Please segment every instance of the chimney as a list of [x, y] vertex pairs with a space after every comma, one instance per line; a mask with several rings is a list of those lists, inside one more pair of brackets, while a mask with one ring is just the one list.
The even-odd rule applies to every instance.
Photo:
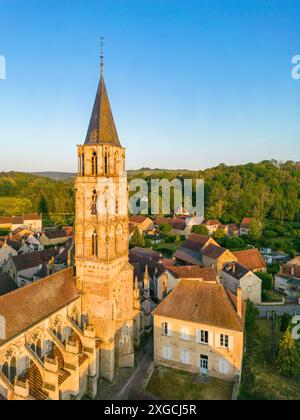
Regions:
[[281, 263], [280, 268], [280, 275], [284, 274], [283, 273], [283, 266]]
[[242, 308], [243, 304], [242, 297], [242, 290], [243, 289], [239, 288], [237, 290], [237, 315], [238, 313], [239, 317], [242, 317]]
[[235, 275], [236, 271], [236, 265], [237, 264], [233, 263], [232, 267], [232, 271]]
[[291, 276], [294, 276], [295, 274], [295, 268], [294, 264], [291, 268]]

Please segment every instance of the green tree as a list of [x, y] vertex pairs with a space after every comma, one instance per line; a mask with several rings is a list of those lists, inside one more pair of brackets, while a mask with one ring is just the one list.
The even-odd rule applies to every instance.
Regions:
[[164, 223], [159, 225], [159, 231], [164, 235], [168, 235], [172, 230], [172, 229], [171, 225], [167, 223]]
[[251, 222], [250, 224], [249, 235], [250, 239], [256, 241], [260, 239], [261, 238], [262, 228], [261, 224], [259, 220], [254, 218]]
[[130, 248], [137, 247], [143, 247], [145, 246], [145, 242], [143, 237], [138, 227], [139, 226], [135, 226], [133, 232], [130, 242]]
[[270, 273], [256, 272], [258, 273], [254, 273], [262, 280], [262, 289], [265, 290], [272, 290], [273, 288], [274, 279], [273, 281], [273, 275]]
[[290, 324], [291, 318], [291, 317], [288, 313], [284, 313], [281, 319], [280, 331], [283, 333], [285, 333], [288, 329]]
[[216, 241], [221, 240], [226, 237], [226, 231], [225, 233], [224, 229], [222, 229], [218, 228], [216, 232], [215, 232], [213, 236]]
[[208, 236], [209, 234], [208, 228], [204, 225], [194, 225], [192, 228], [191, 232], [194, 233], [200, 234], [201, 235]]
[[290, 377], [294, 377], [299, 371], [299, 358], [296, 346], [295, 341], [289, 328], [288, 328], [284, 334], [279, 346], [279, 351], [278, 356], [275, 363], [280, 374]]
[[46, 216], [47, 214], [48, 216], [48, 207], [47, 202], [43, 194], [40, 199], [39, 206], [39, 213], [41, 213]]
[[246, 305], [246, 318], [245, 325], [246, 331], [249, 335], [250, 334], [252, 333], [254, 329], [256, 324], [256, 320], [259, 313], [257, 308], [253, 305], [255, 304], [248, 299], [247, 298]]

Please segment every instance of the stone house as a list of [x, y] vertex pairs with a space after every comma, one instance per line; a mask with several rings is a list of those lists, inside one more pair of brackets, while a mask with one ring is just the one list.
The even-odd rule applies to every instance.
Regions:
[[201, 251], [202, 257], [202, 262], [205, 267], [214, 267], [217, 273], [220, 273], [227, 264], [237, 262], [237, 258], [230, 251], [225, 248], [219, 246], [219, 245], [210, 244]]
[[225, 288], [236, 294], [238, 289], [241, 289], [242, 297], [243, 301], [249, 299], [249, 300], [256, 304], [261, 304], [262, 288], [262, 282], [260, 278], [251, 271], [238, 263], [234, 263], [225, 266], [221, 274], [221, 282]]
[[275, 276], [275, 282], [274, 289], [279, 292], [285, 294], [289, 299], [293, 300], [298, 303], [300, 300], [300, 257], [296, 257], [296, 258], [285, 264], [281, 265], [280, 270]]
[[209, 234], [209, 235], [213, 235], [220, 227], [221, 229], [221, 225], [220, 221], [215, 219], [216, 220], [207, 220], [202, 224], [207, 227]]
[[188, 237], [177, 250], [174, 254], [173, 257], [178, 265], [202, 265], [202, 251], [211, 244], [218, 246], [217, 242], [211, 237], [193, 233], [191, 233]]
[[64, 230], [62, 229], [60, 230], [50, 231], [46, 231], [42, 233], [39, 239], [41, 244], [44, 246], [53, 246], [60, 245], [66, 243], [69, 239], [68, 233]]
[[232, 381], [241, 376], [244, 345], [244, 334], [245, 306], [242, 301], [241, 291], [238, 291], [237, 297], [225, 290], [223, 286], [217, 283], [208, 283], [197, 280], [182, 280], [153, 312], [154, 322], [154, 359], [155, 365], [164, 366]]

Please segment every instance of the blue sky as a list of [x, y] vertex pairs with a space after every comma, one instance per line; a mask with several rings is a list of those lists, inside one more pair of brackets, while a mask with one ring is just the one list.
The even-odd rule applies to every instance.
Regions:
[[300, 81], [291, 78], [292, 57], [300, 53], [300, 0], [76, 0], [0, 0], [0, 55], [5, 56], [7, 65], [7, 80], [0, 80], [0, 137], [1, 141], [0, 170], [17, 170], [34, 171], [45, 170], [74, 171], [76, 167], [76, 145], [84, 142], [99, 76], [99, 40], [101, 35], [105, 36], [105, 78], [121, 142], [127, 149], [127, 165], [129, 169], [145, 166], [153, 167], [199, 169], [214, 166], [222, 162], [233, 164], [273, 158], [300, 160]]

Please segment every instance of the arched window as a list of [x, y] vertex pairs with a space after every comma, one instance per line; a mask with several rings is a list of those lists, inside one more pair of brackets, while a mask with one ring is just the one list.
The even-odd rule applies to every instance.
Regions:
[[36, 343], [36, 354], [41, 360], [42, 356], [42, 344], [41, 339], [37, 339], [39, 340]]
[[97, 175], [98, 173], [98, 162], [97, 153], [95, 152], [93, 152], [92, 157], [92, 175]]
[[97, 200], [98, 198], [96, 190], [93, 191], [92, 200], [92, 207], [91, 211], [92, 215], [96, 215], [97, 213]]
[[59, 340], [62, 341], [62, 329], [61, 324], [59, 324], [56, 329], [56, 334]]
[[92, 235], [92, 255], [98, 257], [98, 236], [96, 231], [94, 231]]
[[104, 162], [104, 175], [107, 176], [109, 175], [109, 164], [108, 153], [109, 152], [105, 151]]
[[5, 362], [2, 367], [2, 371], [6, 378], [9, 379], [10, 374], [9, 371], [9, 366], [8, 362]]
[[85, 174], [85, 158], [84, 153], [82, 153], [81, 158], [81, 173], [83, 177]]
[[114, 164], [115, 167], [114, 168], [115, 176], [119, 176], [120, 169], [119, 160], [119, 155], [116, 151], [115, 155]]
[[14, 383], [15, 377], [16, 379], [17, 371], [17, 363], [16, 358], [17, 357], [13, 356], [10, 362], [10, 369], [9, 378], [11, 383]]

